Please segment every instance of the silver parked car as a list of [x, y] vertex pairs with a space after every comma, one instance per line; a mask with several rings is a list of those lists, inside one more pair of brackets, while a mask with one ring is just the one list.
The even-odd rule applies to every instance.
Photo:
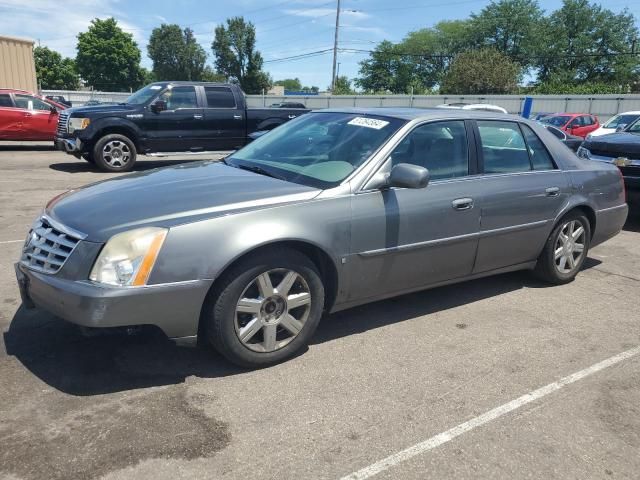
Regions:
[[285, 124], [219, 162], [190, 163], [115, 178], [66, 193], [51, 200], [30, 231], [16, 269], [24, 304], [37, 306], [76, 324], [93, 327], [156, 324], [171, 338], [202, 337], [233, 362], [247, 366], [263, 366], [286, 359], [307, 344], [324, 313], [427, 288], [508, 271], [532, 269], [544, 280], [560, 285], [573, 279], [585, 261], [589, 249], [619, 233], [628, 214], [621, 174], [615, 166], [578, 158], [541, 126], [518, 117], [464, 110], [355, 109], [316, 111]]

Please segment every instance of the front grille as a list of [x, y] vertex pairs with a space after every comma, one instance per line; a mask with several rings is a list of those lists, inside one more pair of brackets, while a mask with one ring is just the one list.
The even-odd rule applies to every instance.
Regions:
[[57, 129], [56, 134], [57, 132], [57, 136], [64, 136], [67, 134], [68, 130], [68, 122], [70, 114], [70, 113], [63, 110], [63, 111], [60, 112], [58, 122]]
[[25, 242], [21, 259], [21, 264], [33, 270], [39, 271], [44, 273], [51, 274], [58, 272], [81, 239], [79, 235], [74, 235], [53, 226], [47, 218], [41, 217], [33, 226]]

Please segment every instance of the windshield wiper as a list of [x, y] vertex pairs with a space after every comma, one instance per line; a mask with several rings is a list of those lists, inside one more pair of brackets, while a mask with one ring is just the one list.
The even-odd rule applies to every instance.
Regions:
[[[232, 164], [234, 167], [245, 170], [255, 173], [267, 176], [281, 180], [285, 180], [284, 178], [259, 166], [255, 165]], [[225, 164], [230, 165], [230, 164], [225, 161]]]

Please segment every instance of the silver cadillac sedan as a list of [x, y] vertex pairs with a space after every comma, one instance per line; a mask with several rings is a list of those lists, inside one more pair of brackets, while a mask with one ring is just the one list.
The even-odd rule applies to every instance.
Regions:
[[232, 362], [251, 368], [285, 360], [308, 343], [324, 313], [432, 287], [515, 270], [530, 269], [547, 282], [561, 284], [571, 281], [582, 267], [589, 249], [619, 233], [628, 215], [622, 178], [616, 166], [581, 159], [543, 128], [521, 118], [488, 112], [434, 109], [335, 109], [308, 113], [276, 129], [219, 162], [190, 163], [119, 177], [64, 193], [50, 201], [29, 232], [16, 272], [25, 306], [37, 306], [71, 322], [90, 327], [115, 327], [152, 324], [174, 339], [205, 339]]

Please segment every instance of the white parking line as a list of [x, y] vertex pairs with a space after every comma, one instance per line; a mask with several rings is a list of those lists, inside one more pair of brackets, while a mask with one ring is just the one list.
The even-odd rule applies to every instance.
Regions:
[[466, 422], [460, 424], [444, 432], [434, 436], [422, 442], [407, 448], [342, 478], [341, 480], [363, 480], [374, 476], [379, 473], [448, 442], [461, 435], [498, 418], [504, 415], [586, 377], [625, 360], [640, 354], [640, 347], [636, 347], [616, 355], [531, 392], [487, 412]]
[[0, 241], [0, 244], [7, 244], [18, 243], [22, 243], [26, 240], [23, 239], [21, 240], [16, 240]]

